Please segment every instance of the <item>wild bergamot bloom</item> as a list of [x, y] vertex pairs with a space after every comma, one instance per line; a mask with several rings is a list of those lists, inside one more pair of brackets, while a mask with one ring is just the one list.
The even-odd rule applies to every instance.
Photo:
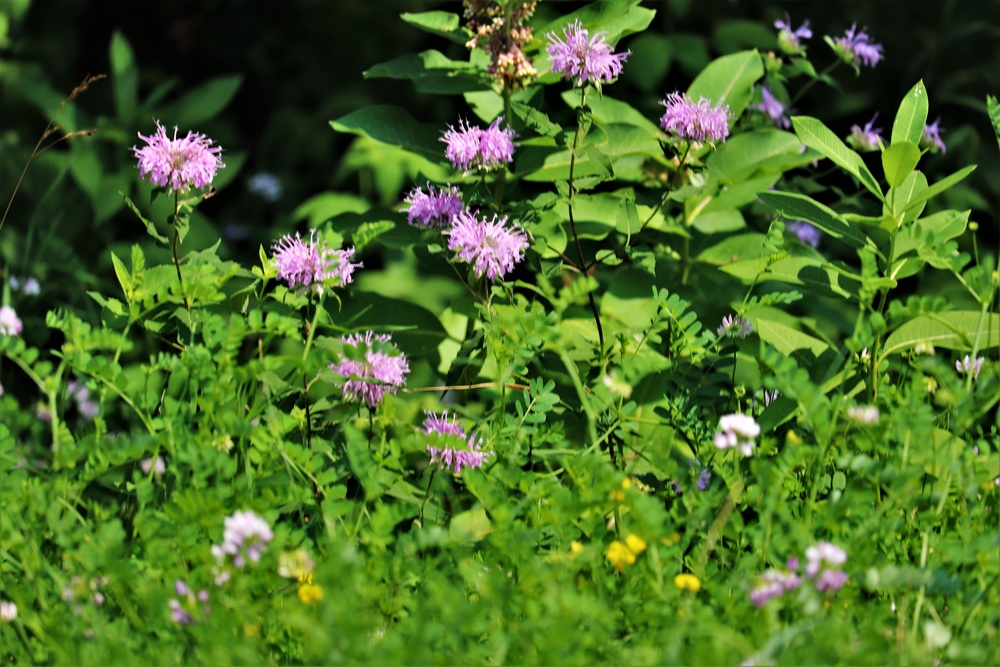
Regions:
[[787, 129], [791, 126], [789, 118], [785, 114], [785, 105], [775, 98], [767, 86], [761, 86], [761, 93], [762, 101], [753, 107], [767, 114], [770, 119], [780, 128]]
[[149, 136], [138, 135], [147, 145], [141, 148], [131, 147], [137, 160], [141, 178], [149, 174], [151, 183], [175, 191], [185, 191], [192, 186], [203, 188], [210, 186], [218, 169], [225, 167], [220, 157], [222, 150], [220, 146], [213, 145], [213, 141], [202, 134], [190, 132], [183, 138], [178, 138], [176, 126], [172, 138], [167, 135], [166, 128], [156, 121], [157, 131]]
[[941, 129], [939, 125], [941, 118], [937, 118], [933, 123], [925, 124], [920, 141], [920, 146], [929, 149], [933, 152], [939, 151], [946, 154], [946, 147], [940, 135]]
[[316, 241], [316, 229], [312, 229], [308, 243], [304, 242], [297, 232], [294, 237], [286, 235], [273, 245], [274, 254], [273, 259], [279, 279], [287, 283], [292, 288], [299, 286], [305, 287], [314, 284], [321, 286], [328, 281], [336, 280], [335, 286], [351, 283], [354, 269], [362, 266], [362, 263], [351, 263], [350, 260], [355, 252], [353, 248], [338, 250], [329, 249], [322, 240]]
[[864, 30], [858, 31], [855, 22], [843, 37], [834, 38], [834, 48], [844, 61], [856, 67], [858, 63], [874, 68], [882, 57], [882, 44], [871, 43], [869, 35]]
[[778, 42], [783, 51], [793, 55], [802, 54], [805, 50], [799, 39], [809, 39], [814, 35], [809, 27], [809, 21], [807, 20], [797, 29], [793, 30], [791, 24], [790, 18], [786, 15], [786, 21], [776, 20], [773, 26], [779, 30]]
[[613, 47], [606, 42], [606, 33], [598, 32], [591, 36], [578, 19], [563, 29], [564, 38], [560, 39], [553, 31], [546, 36], [549, 41], [547, 51], [552, 63], [552, 73], [561, 73], [567, 78], [574, 79], [574, 86], [581, 86], [591, 80], [599, 90], [602, 82], [607, 83], [620, 75], [624, 61], [631, 52], [613, 53]]
[[437, 189], [432, 185], [428, 185], [426, 193], [422, 188], [414, 188], [404, 200], [410, 205], [408, 211], [408, 224], [424, 228], [449, 226], [454, 218], [463, 211], [462, 199], [457, 188], [452, 186]]
[[862, 127], [856, 124], [851, 126], [851, 134], [847, 137], [847, 142], [857, 149], [864, 151], [876, 151], [880, 149], [880, 144], [882, 128], [874, 128], [874, 123], [879, 115], [876, 113], [869, 122]]
[[450, 468], [455, 475], [467, 468], [480, 468], [487, 458], [494, 453], [482, 451], [482, 439], [472, 434], [467, 434], [465, 428], [458, 423], [457, 417], [453, 416], [449, 420], [447, 411], [440, 416], [428, 411], [423, 424], [423, 431], [425, 435], [433, 437], [435, 441], [445, 446], [437, 447], [429, 443], [425, 449], [431, 457], [431, 463], [437, 462], [444, 468]]
[[406, 355], [398, 350], [392, 342], [390, 334], [376, 334], [372, 331], [368, 331], [363, 334], [355, 333], [341, 338], [344, 348], [340, 361], [328, 365], [333, 371], [347, 378], [342, 387], [343, 395], [350, 400], [362, 401], [371, 408], [379, 404], [387, 393], [395, 394], [399, 388], [403, 386], [409, 367]]
[[477, 126], [469, 125], [467, 121], [461, 119], [457, 130], [450, 124], [440, 140], [446, 143], [445, 155], [452, 163], [455, 168], [468, 172], [475, 168], [487, 171], [499, 168], [513, 160], [514, 145], [512, 140], [516, 135], [510, 127], [500, 129], [499, 125], [503, 118], [499, 117], [485, 130]]
[[449, 250], [455, 251], [459, 259], [472, 265], [477, 278], [485, 275], [491, 280], [502, 278], [513, 269], [515, 265], [523, 259], [525, 251], [529, 244], [525, 232], [515, 225], [507, 225], [508, 217], [494, 215], [492, 220], [480, 219], [475, 212], [464, 211], [454, 218], [452, 227], [443, 233], [449, 237]]
[[744, 457], [748, 457], [752, 455], [754, 444], [754, 439], [760, 435], [760, 427], [750, 415], [736, 413], [726, 415], [721, 418], [719, 424], [719, 432], [714, 435], [714, 444], [719, 449], [726, 449], [737, 448]]
[[730, 117], [729, 105], [713, 106], [710, 100], [702, 96], [696, 104], [686, 93], [675, 92], [668, 95], [666, 99], [659, 101], [667, 109], [659, 121], [665, 131], [675, 133], [679, 139], [701, 143], [711, 143], [724, 141], [729, 134], [728, 122]]
[[265, 520], [251, 511], [238, 511], [231, 516], [226, 518], [224, 522], [224, 535], [222, 545], [212, 545], [211, 551], [218, 561], [224, 561], [227, 556], [232, 556], [234, 565], [238, 568], [242, 568], [245, 564], [245, 557], [254, 562], [259, 561], [268, 544], [274, 537], [272, 530]]

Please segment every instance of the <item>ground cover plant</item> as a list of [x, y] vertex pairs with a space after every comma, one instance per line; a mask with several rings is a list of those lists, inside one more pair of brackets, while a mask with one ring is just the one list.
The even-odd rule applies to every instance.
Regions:
[[[387, 197], [376, 206], [344, 193], [313, 196], [296, 209], [297, 229], [272, 235], [248, 262], [232, 255], [203, 210], [241, 164], [241, 152], [200, 131], [234, 95], [233, 81], [214, 81], [169, 103], [166, 87], [142, 98], [130, 45], [120, 34], [112, 40], [110, 82], [117, 114], [93, 134], [74, 113], [76, 101], [107, 81], [89, 76], [61, 104], [43, 93], [54, 115], [26, 166], [75, 181], [100, 220], [127, 211], [131, 228], [104, 253], [109, 283], [87, 277], [50, 286], [32, 272], [33, 247], [53, 248], [71, 276], [80, 259], [41, 220], [71, 216], [44, 202], [33, 212], [12, 199], [0, 225], [4, 283], [0, 326], [0, 619], [0, 651], [10, 664], [235, 663], [855, 664], [999, 663], [1000, 315], [997, 257], [964, 189], [976, 165], [941, 169], [949, 138], [931, 90], [917, 77], [893, 108], [865, 109], [847, 136], [794, 109], [806, 95], [842, 95], [892, 54], [862, 24], [816, 25], [797, 15], [745, 30], [765, 47], [735, 49], [709, 61], [682, 90], [656, 77], [655, 4], [629, 0], [586, 4], [469, 0], [457, 11], [415, 11], [400, 18], [442, 46], [372, 66], [365, 77], [398, 81], [411, 95], [452, 97], [463, 111], [449, 118], [418, 117], [406, 103], [367, 106], [330, 120], [329, 132], [356, 138], [342, 168]], [[977, 102], [1000, 147], [1000, 106], [993, 97]], [[276, 196], [277, 183], [260, 174], [249, 196]], [[644, 82], [648, 95], [615, 95], [628, 76]], [[59, 290], [58, 306], [39, 309], [43, 290]]]

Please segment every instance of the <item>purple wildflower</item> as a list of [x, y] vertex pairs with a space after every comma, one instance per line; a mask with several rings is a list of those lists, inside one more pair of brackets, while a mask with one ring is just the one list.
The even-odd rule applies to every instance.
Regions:
[[608, 83], [621, 74], [623, 62], [631, 52], [613, 53], [613, 47], [606, 42], [606, 33], [598, 32], [590, 36], [588, 30], [583, 27], [578, 19], [563, 29], [564, 39], [560, 39], [553, 31], [546, 36], [549, 41], [547, 51], [552, 63], [552, 73], [563, 73], [565, 78], [575, 79], [574, 86], [582, 86], [590, 79], [600, 90], [601, 82]]
[[844, 564], [847, 559], [847, 554], [843, 549], [829, 542], [822, 542], [814, 546], [807, 548], [806, 553], [807, 563], [805, 569], [805, 573], [808, 578], [812, 579], [816, 577], [824, 563], [838, 567]]
[[12, 307], [5, 305], [0, 307], [0, 335], [9, 335], [13, 336], [20, 335], [23, 329], [23, 324]]
[[813, 34], [809, 27], [809, 21], [807, 20], [797, 29], [793, 30], [791, 25], [790, 18], [786, 14], [786, 21], [776, 20], [773, 26], [779, 30], [778, 42], [780, 47], [787, 53], [792, 54], [800, 54], [804, 52], [804, 48], [801, 44], [799, 40], [812, 38]]
[[819, 575], [816, 581], [816, 589], [821, 592], [827, 590], [831, 590], [836, 591], [843, 587], [847, 582], [849, 577], [845, 572], [838, 570], [825, 569]]
[[267, 202], [271, 203], [276, 201], [280, 198], [282, 191], [282, 185], [278, 177], [269, 172], [258, 172], [247, 181], [247, 189], [252, 193], [257, 195]]
[[782, 596], [786, 592], [796, 589], [801, 585], [801, 578], [796, 574], [773, 569], [769, 569], [759, 575], [750, 594], [751, 601], [757, 607], [761, 607], [773, 598]]
[[420, 188], [414, 188], [407, 196], [405, 201], [410, 204], [408, 211], [408, 221], [410, 225], [426, 228], [435, 227], [445, 227], [451, 224], [453, 218], [463, 211], [462, 199], [457, 188], [452, 186], [436, 190], [433, 185], [428, 185], [426, 193]]
[[294, 288], [298, 285], [304, 287], [316, 283], [320, 288], [327, 280], [336, 280], [336, 286], [350, 283], [355, 268], [363, 267], [362, 263], [351, 263], [350, 260], [355, 252], [354, 248], [335, 250], [326, 247], [325, 242], [316, 240], [316, 230], [312, 229], [309, 242], [303, 242], [298, 232], [294, 237], [286, 235], [273, 245], [274, 254], [273, 259], [277, 272], [278, 279], [287, 282], [290, 288]]
[[857, 31], [855, 22], [843, 37], [837, 37], [834, 41], [841, 56], [846, 62], [855, 66], [859, 63], [874, 68], [882, 57], [882, 44], [873, 44], [865, 30]]
[[803, 221], [796, 221], [788, 224], [787, 229], [796, 235], [800, 242], [805, 245], [808, 245], [817, 249], [822, 237], [822, 231], [810, 223]]
[[259, 561], [262, 554], [266, 548], [267, 543], [273, 539], [273, 532], [266, 521], [251, 511], [238, 512], [224, 520], [224, 535], [222, 545], [212, 545], [211, 551], [218, 561], [223, 561], [228, 556], [232, 556], [234, 565], [239, 569], [245, 566], [245, 556], [254, 562]]
[[731, 314], [724, 317], [721, 324], [717, 329], [717, 334], [719, 337], [740, 338], [745, 338], [751, 334], [753, 329], [751, 322], [745, 318]]
[[467, 171], [477, 168], [487, 171], [499, 168], [503, 165], [512, 161], [514, 149], [513, 139], [516, 135], [510, 127], [501, 129], [499, 125], [503, 117], [499, 117], [485, 130], [476, 126], [469, 125], [467, 121], [460, 119], [458, 131], [450, 124], [440, 140], [447, 144], [445, 154], [455, 168]]
[[785, 114], [785, 106], [774, 97], [767, 86], [762, 86], [761, 91], [762, 101], [753, 107], [766, 113], [777, 126], [786, 129], [790, 128], [790, 120]]
[[218, 169], [225, 167], [220, 158], [222, 147], [213, 146], [213, 142], [202, 134], [190, 132], [183, 138], [178, 139], [176, 126], [173, 138], [168, 137], [164, 126], [156, 121], [157, 131], [149, 136], [137, 135], [148, 144], [141, 148], [131, 147], [138, 162], [137, 167], [140, 171], [140, 179], [150, 173], [150, 181], [155, 185], [168, 188], [173, 191], [184, 191], [193, 185], [199, 189], [210, 185]]
[[696, 487], [698, 491], [705, 491], [708, 487], [712, 476], [708, 469], [709, 468], [704, 468], [700, 471]]
[[362, 334], [354, 334], [342, 337], [341, 341], [350, 352], [336, 363], [330, 363], [330, 369], [346, 378], [342, 389], [344, 396], [349, 399], [362, 401], [372, 408], [379, 404], [386, 393], [395, 394], [399, 387], [403, 386], [409, 367], [406, 355], [400, 352], [391, 341], [390, 334], [375, 334], [372, 330]]
[[184, 625], [191, 624], [194, 620], [192, 616], [183, 609], [180, 601], [173, 597], [168, 603], [171, 611], [171, 618], [173, 622]]
[[956, 370], [960, 373], [966, 375], [972, 375], [973, 379], [978, 379], [982, 365], [985, 360], [984, 356], [973, 359], [970, 355], [966, 355], [962, 361], [956, 361]]
[[514, 269], [515, 264], [521, 261], [529, 244], [525, 232], [516, 225], [507, 226], [508, 216], [499, 217], [495, 214], [491, 221], [478, 218], [475, 212], [464, 211], [455, 218], [451, 229], [444, 232], [449, 238], [449, 249], [456, 252], [459, 260], [472, 264], [477, 278], [486, 275], [491, 281], [502, 277]]
[[433, 413], [427, 412], [423, 427], [423, 431], [426, 435], [457, 442], [439, 448], [428, 443], [426, 450], [430, 456], [432, 463], [436, 462], [440, 464], [442, 468], [450, 468], [454, 474], [459, 474], [465, 468], [480, 468], [487, 458], [494, 453], [482, 451], [482, 439], [467, 433], [454, 416], [449, 421], [447, 411], [439, 417]]
[[26, 295], [39, 295], [41, 290], [39, 281], [35, 277], [31, 276], [27, 277], [23, 282], [15, 276], [11, 275], [8, 280], [8, 283], [13, 291], [20, 291]]
[[151, 457], [145, 458], [140, 461], [140, 467], [144, 475], [149, 475], [151, 470], [157, 480], [162, 476], [165, 471], [165, 464], [163, 458], [158, 455], [155, 460]]
[[675, 92], [668, 95], [666, 99], [659, 102], [667, 108], [659, 122], [664, 130], [675, 133], [681, 140], [712, 143], [725, 140], [729, 133], [728, 123], [730, 112], [728, 105], [713, 107], [708, 99], [702, 96], [696, 104], [685, 94]]
[[754, 439], [760, 435], [760, 427], [750, 415], [736, 413], [722, 416], [719, 423], [719, 432], [714, 435], [714, 445], [721, 450], [737, 448], [744, 457], [749, 457], [753, 454]]
[[94, 419], [99, 412], [99, 404], [90, 399], [90, 392], [88, 387], [84, 384], [74, 380], [67, 383], [67, 392], [68, 396], [74, 398], [80, 415], [87, 419]]
[[[168, 604], [171, 611], [171, 619], [176, 623], [184, 625], [194, 623], [194, 618], [185, 608], [180, 599], [170, 599]], [[197, 604], [195, 595], [182, 579], [175, 580], [175, 593], [178, 598], [186, 598], [186, 605], [188, 609], [195, 609]], [[203, 603], [209, 601], [209, 592], [203, 589], [197, 593], [197, 599]], [[211, 608], [205, 604], [202, 609], [203, 613], [207, 615], [211, 613]]]
[[873, 128], [874, 123], [879, 113], [876, 113], [869, 122], [865, 124], [863, 128], [855, 124], [851, 128], [851, 135], [847, 137], [847, 142], [859, 150], [866, 151], [874, 151], [879, 150], [881, 137], [882, 128]]
[[942, 128], [939, 127], [940, 117], [930, 124], [925, 124], [920, 141], [921, 146], [929, 149], [933, 152], [939, 151], [946, 154], [946, 147], [940, 136], [940, 132]]

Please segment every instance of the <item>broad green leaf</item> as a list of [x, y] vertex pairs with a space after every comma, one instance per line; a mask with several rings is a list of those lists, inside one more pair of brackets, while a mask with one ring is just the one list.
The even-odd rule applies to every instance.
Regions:
[[769, 343], [785, 355], [789, 355], [801, 350], [806, 350], [812, 353], [815, 357], [819, 357], [830, 348], [826, 343], [785, 324], [758, 317], [754, 323], [754, 328], [762, 341]]
[[434, 94], [456, 94], [474, 91], [490, 90], [489, 86], [480, 78], [479, 70], [466, 61], [453, 61], [434, 49], [417, 54], [409, 54], [374, 66], [363, 73], [364, 78], [379, 78], [410, 79], [418, 92]]
[[891, 187], [897, 187], [912, 173], [920, 159], [920, 151], [917, 145], [908, 141], [903, 140], [898, 142], [894, 142], [882, 152], [881, 159], [885, 176], [887, 181]]
[[923, 343], [929, 343], [936, 347], [958, 350], [970, 350], [975, 343], [980, 350], [1000, 346], [1000, 314], [984, 314], [977, 311], [951, 311], [942, 313], [919, 315], [900, 326], [887, 338], [883, 347], [883, 354], [887, 355], [899, 352]]
[[120, 196], [124, 199], [125, 203], [133, 212], [145, 226], [148, 234], [159, 242], [165, 245], [169, 245], [169, 240], [165, 237], [159, 234], [154, 223], [143, 216], [136, 205], [132, 201], [124, 192], [119, 192]]
[[946, 242], [959, 236], [965, 232], [971, 211], [945, 210], [917, 220], [911, 225], [903, 228], [898, 235], [895, 251], [895, 256], [890, 274], [892, 278], [901, 279], [915, 274], [930, 258], [941, 261], [931, 263], [936, 266], [941, 262], [947, 263], [955, 259], [954, 248], [946, 247]]
[[753, 179], [722, 187], [714, 195], [711, 200], [701, 209], [700, 213], [706, 213], [719, 212], [744, 206], [757, 200], [760, 192], [769, 190], [777, 181], [781, 177], [780, 173], [771, 173]]
[[130, 125], [134, 122], [138, 103], [138, 73], [135, 65], [133, 52], [128, 42], [121, 32], [116, 30], [112, 36], [109, 56], [111, 67], [115, 106], [118, 122], [124, 125]]
[[233, 74], [212, 79], [181, 97], [172, 107], [171, 115], [176, 125], [182, 128], [196, 129], [198, 125], [214, 118], [232, 101], [241, 86], [243, 78], [242, 74]]
[[[650, 141], [648, 131], [631, 125], [614, 124], [605, 126], [595, 126], [588, 137], [612, 162], [616, 174], [621, 180], [625, 166], [638, 175], [642, 162], [649, 158], [662, 157], [662, 153], [655, 141]], [[569, 150], [559, 148], [527, 145], [521, 147], [516, 158], [516, 172], [529, 181], [554, 181], [565, 180], [569, 177], [570, 155]], [[587, 154], [582, 151], [577, 155], [574, 177], [601, 175], [602, 169], [593, 163]]]
[[559, 18], [540, 29], [536, 30], [536, 35], [543, 36], [553, 31], [562, 38], [564, 28], [578, 18], [591, 35], [597, 32], [604, 32], [607, 43], [615, 44], [624, 36], [646, 30], [655, 15], [656, 11], [638, 6], [642, 0], [618, 0], [614, 2], [596, 2], [588, 4], [582, 8]]
[[460, 26], [460, 18], [458, 14], [442, 11], [429, 11], [417, 13], [404, 13], [399, 16], [403, 21], [432, 34], [445, 37], [451, 41], [464, 46], [468, 39], [468, 35]]
[[1000, 147], [1000, 103], [995, 96], [987, 95], [987, 111], [998, 142], [998, 147]]
[[563, 129], [559, 124], [552, 122], [546, 114], [530, 105], [519, 101], [515, 101], [511, 103], [511, 110], [513, 115], [521, 120], [526, 126], [542, 136], [551, 137], [557, 136]]
[[[604, 125], [621, 124], [634, 126], [643, 129], [648, 132], [651, 141], [655, 143], [662, 133], [660, 127], [648, 116], [626, 102], [602, 94], [602, 96], [592, 96], [587, 100], [591, 115], [595, 122]], [[578, 109], [581, 100], [578, 88], [564, 91], [562, 95], [564, 101], [571, 109]]]
[[753, 283], [764, 280], [774, 280], [788, 284], [807, 287], [823, 295], [845, 297], [855, 302], [859, 300], [860, 277], [854, 276], [824, 260], [806, 257], [785, 257], [768, 263], [765, 259], [747, 260], [721, 266], [721, 270], [748, 283]]
[[804, 220], [813, 224], [832, 236], [841, 239], [852, 246], [858, 248], [864, 247], [870, 243], [869, 239], [860, 229], [849, 224], [834, 211], [822, 204], [804, 195], [788, 192], [776, 191], [760, 192], [759, 197], [767, 204], [779, 211], [788, 220]]
[[379, 142], [402, 147], [407, 150], [432, 158], [443, 159], [444, 153], [443, 145], [440, 141], [441, 129], [438, 125], [416, 121], [405, 108], [392, 105], [377, 105], [359, 109], [329, 123], [334, 130], [368, 137]]
[[961, 181], [973, 171], [976, 169], [976, 165], [969, 165], [936, 182], [915, 196], [906, 207], [904, 211], [908, 211], [922, 204], [933, 197], [949, 189]]
[[114, 252], [111, 253], [114, 269], [127, 301], [131, 299], [132, 289], [132, 281], [128, 271], [123, 262]]
[[803, 158], [801, 151], [801, 142], [794, 134], [773, 128], [759, 130], [737, 134], [718, 146], [716, 150], [707, 158], [706, 163], [709, 173], [720, 180], [731, 183], [747, 179], [760, 170], [778, 172], [810, 162], [811, 158]]
[[908, 142], [914, 145], [919, 145], [928, 114], [928, 99], [927, 92], [921, 79], [911, 88], [901, 102], [893, 124], [891, 136], [891, 144], [895, 145], [900, 142]]
[[716, 105], [729, 105], [731, 118], [738, 118], [747, 107], [752, 97], [753, 85], [765, 74], [760, 55], [756, 50], [750, 50], [724, 56], [712, 61], [694, 80], [686, 92], [695, 103], [702, 97], [708, 98]]
[[914, 170], [900, 185], [889, 190], [886, 197], [886, 204], [882, 211], [894, 217], [903, 214], [900, 224], [905, 225], [918, 218], [925, 206], [921, 205], [910, 208], [909, 204], [921, 196], [928, 186], [926, 177], [920, 170]]
[[636, 208], [634, 199], [627, 197], [622, 197], [618, 210], [616, 230], [628, 236], [638, 233], [643, 227]]
[[480, 507], [475, 509], [463, 512], [454, 516], [449, 525], [449, 537], [451, 541], [460, 544], [476, 542], [493, 532], [493, 528], [484, 508]]
[[884, 198], [879, 185], [859, 154], [852, 150], [819, 120], [811, 117], [803, 116], [793, 116], [791, 120], [796, 133], [803, 144], [817, 151], [853, 176], [859, 180], [864, 187], [878, 197], [881, 202]]

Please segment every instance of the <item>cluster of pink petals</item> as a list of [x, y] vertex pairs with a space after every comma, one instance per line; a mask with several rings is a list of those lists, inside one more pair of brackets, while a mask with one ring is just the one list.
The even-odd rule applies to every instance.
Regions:
[[516, 135], [510, 127], [501, 129], [499, 125], [503, 118], [499, 117], [486, 129], [470, 125], [461, 118], [457, 129], [450, 125], [440, 140], [446, 143], [445, 155], [452, 163], [454, 167], [467, 172], [477, 168], [486, 171], [497, 169], [513, 160], [514, 147], [513, 139]]
[[460, 474], [465, 468], [480, 468], [492, 452], [482, 451], [482, 439], [477, 437], [473, 434], [467, 434], [465, 430], [458, 422], [456, 417], [448, 418], [448, 413], [444, 412], [440, 417], [428, 411], [423, 426], [423, 432], [427, 435], [435, 435], [449, 437], [453, 440], [462, 441], [462, 446], [454, 446], [436, 447], [429, 444], [426, 449], [431, 458], [431, 462], [440, 464], [442, 468], [449, 469], [455, 474]]
[[728, 122], [730, 117], [729, 105], [713, 106], [710, 100], [702, 96], [696, 104], [686, 93], [675, 92], [668, 95], [666, 99], [659, 101], [667, 109], [659, 121], [665, 131], [675, 133], [679, 139], [702, 143], [711, 143], [724, 141], [729, 134]]
[[[837, 591], [847, 583], [849, 576], [839, 568], [846, 563], [847, 555], [843, 549], [829, 542], [822, 542], [806, 549], [806, 565], [804, 573], [806, 579], [814, 581], [817, 592]], [[771, 599], [798, 588], [804, 581], [796, 572], [799, 566], [798, 558], [790, 558], [786, 570], [769, 569], [758, 576], [750, 593], [751, 600], [755, 606], [761, 607]]]
[[877, 112], [869, 122], [862, 127], [856, 124], [851, 126], [851, 134], [847, 137], [847, 142], [859, 150], [866, 151], [879, 151], [882, 129], [873, 127], [878, 115]]
[[762, 101], [753, 108], [765, 112], [775, 125], [781, 128], [786, 129], [790, 128], [791, 124], [789, 119], [785, 113], [785, 106], [773, 96], [768, 86], [762, 86], [761, 91]]
[[575, 80], [574, 85], [581, 86], [588, 81], [592, 81], [599, 87], [602, 81], [606, 83], [620, 75], [624, 61], [631, 52], [613, 53], [613, 47], [606, 42], [606, 33], [598, 32], [591, 36], [578, 19], [563, 29], [564, 38], [560, 39], [553, 31], [546, 36], [549, 41], [547, 51], [552, 63], [552, 71]]
[[759, 575], [750, 593], [750, 599], [755, 606], [760, 607], [767, 603], [770, 599], [781, 596], [785, 593], [799, 587], [802, 582], [801, 578], [793, 572], [774, 569], [769, 569]]
[[932, 123], [925, 124], [920, 141], [921, 147], [927, 147], [933, 152], [939, 151], [946, 154], [946, 146], [941, 138], [940, 117]]
[[213, 554], [220, 562], [231, 556], [236, 567], [241, 569], [245, 564], [245, 557], [254, 562], [259, 561], [268, 544], [274, 537], [272, 530], [265, 520], [251, 511], [239, 511], [225, 519], [223, 541], [222, 545], [213, 545], [211, 549]]
[[734, 314], [729, 314], [724, 317], [721, 324], [717, 329], [717, 334], [719, 337], [740, 338], [745, 338], [751, 334], [753, 330], [752, 323], [745, 318]]
[[775, 21], [774, 25], [779, 31], [778, 41], [780, 46], [787, 52], [794, 54], [802, 53], [803, 48], [799, 39], [809, 39], [814, 35], [809, 27], [809, 21], [807, 20], [798, 28], [793, 30], [790, 18], [786, 15], [786, 21], [779, 20]]
[[984, 356], [973, 359], [970, 355], [966, 355], [962, 361], [956, 361], [956, 369], [959, 373], [967, 375], [972, 375], [974, 379], [978, 379], [982, 365], [985, 360]]
[[16, 312], [12, 307], [5, 305], [0, 307], [0, 335], [8, 335], [15, 336], [20, 335], [23, 329], [23, 325]]
[[437, 189], [432, 185], [427, 185], [427, 193], [421, 188], [414, 188], [404, 200], [410, 205], [408, 211], [408, 221], [410, 225], [424, 228], [439, 227], [445, 227], [451, 224], [454, 218], [463, 211], [463, 202], [457, 187], [451, 186]]
[[526, 233], [515, 225], [508, 225], [508, 216], [500, 217], [496, 215], [489, 221], [479, 218], [475, 212], [464, 211], [454, 219], [452, 227], [443, 233], [449, 237], [448, 249], [456, 252], [459, 259], [472, 265], [477, 278], [485, 275], [491, 280], [501, 278], [514, 269], [515, 265], [523, 259], [524, 253], [529, 244]]
[[309, 242], [304, 242], [297, 232], [294, 237], [286, 235], [273, 245], [274, 254], [273, 259], [279, 279], [284, 281], [292, 288], [299, 286], [320, 285], [334, 279], [337, 286], [352, 282], [354, 269], [362, 267], [362, 263], [351, 263], [350, 260], [355, 252], [354, 248], [336, 250], [327, 248], [324, 242], [316, 240], [316, 230], [312, 229]]
[[202, 134], [190, 132], [183, 138], [178, 138], [176, 126], [172, 138], [167, 135], [166, 128], [156, 121], [157, 131], [149, 136], [138, 135], [147, 145], [141, 148], [131, 147], [137, 160], [141, 178], [149, 174], [151, 183], [175, 191], [183, 191], [192, 186], [203, 188], [211, 185], [218, 169], [225, 167], [220, 157], [222, 148], [213, 144], [212, 140]]
[[740, 413], [724, 415], [719, 421], [719, 430], [714, 437], [714, 445], [721, 450], [737, 448], [744, 457], [749, 457], [753, 454], [754, 439], [760, 435], [760, 427], [755, 421], [752, 416]]
[[372, 331], [368, 331], [363, 334], [354, 334], [342, 337], [341, 342], [355, 351], [351, 356], [343, 356], [338, 362], [328, 365], [333, 371], [347, 378], [342, 387], [343, 395], [349, 399], [363, 402], [371, 408], [379, 404], [387, 393], [395, 394], [404, 384], [409, 368], [407, 357], [396, 349], [389, 334], [376, 334]]

